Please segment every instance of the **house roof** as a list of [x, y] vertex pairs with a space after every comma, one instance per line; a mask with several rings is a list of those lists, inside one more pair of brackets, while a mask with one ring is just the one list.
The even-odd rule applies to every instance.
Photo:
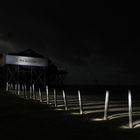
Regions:
[[28, 49], [21, 52], [15, 53], [8, 53], [8, 55], [11, 55], [22, 56], [34, 57], [43, 58], [45, 57], [32, 49]]

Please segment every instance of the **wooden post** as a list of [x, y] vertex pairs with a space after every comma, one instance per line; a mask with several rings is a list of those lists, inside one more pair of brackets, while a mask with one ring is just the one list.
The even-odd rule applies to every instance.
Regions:
[[104, 114], [104, 120], [107, 120], [108, 109], [109, 105], [109, 91], [107, 89], [105, 97], [105, 101]]
[[48, 105], [49, 103], [49, 95], [48, 86], [46, 84], [46, 101]]
[[35, 98], [35, 90], [34, 83], [32, 86], [33, 98], [34, 100]]
[[23, 83], [23, 97], [26, 98], [25, 91], [25, 85]]
[[67, 106], [67, 102], [65, 92], [63, 89], [62, 93], [63, 91], [63, 97], [65, 110], [68, 110]]
[[83, 114], [82, 105], [81, 97], [80, 90], [78, 90], [78, 96], [79, 104], [80, 114]]
[[54, 88], [54, 106], [57, 107], [57, 99], [56, 94], [56, 90]]
[[30, 85], [30, 93], [29, 91], [30, 95], [30, 99], [32, 99], [32, 87]]
[[129, 128], [132, 128], [133, 127], [132, 116], [132, 100], [131, 91], [129, 89], [128, 94], [128, 107], [129, 113], [128, 111], [129, 117]]
[[15, 84], [15, 96], [17, 93], [17, 84]]
[[24, 96], [24, 85], [22, 83], [22, 89], [21, 87], [23, 98]]
[[13, 82], [11, 85], [11, 92], [13, 95]]
[[26, 83], [24, 89], [25, 87], [25, 98], [27, 99], [28, 98], [27, 94], [27, 90]]
[[7, 81], [6, 83], [6, 91], [10, 90], [9, 89], [9, 85]]
[[20, 84], [18, 82], [18, 95], [20, 95]]
[[42, 102], [42, 95], [39, 87], [39, 101]]

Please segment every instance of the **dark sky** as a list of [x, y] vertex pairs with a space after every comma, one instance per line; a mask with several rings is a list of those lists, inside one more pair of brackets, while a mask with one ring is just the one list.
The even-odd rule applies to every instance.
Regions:
[[43, 3], [39, 2], [29, 3], [18, 3], [0, 4], [0, 51], [5, 53], [10, 52], [21, 51], [27, 48], [32, 48], [44, 55], [49, 57], [58, 67], [67, 69], [69, 73], [65, 82], [72, 84], [121, 84], [140, 84], [140, 59], [139, 43], [140, 45], [139, 36], [140, 29], [139, 18], [139, 10], [138, 3], [124, 3], [120, 2], [106, 3], [103, 1], [99, 1], [95, 3], [83, 2], [59, 2]]

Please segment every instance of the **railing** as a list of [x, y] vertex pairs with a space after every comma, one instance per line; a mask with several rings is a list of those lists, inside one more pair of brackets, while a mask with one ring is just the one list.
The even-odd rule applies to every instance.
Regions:
[[26, 85], [12, 84], [7, 83], [6, 86], [6, 90], [7, 92], [18, 96], [25, 99], [30, 100], [38, 101], [41, 103], [45, 103], [51, 106], [55, 107], [55, 109], [63, 109], [70, 112], [74, 114], [78, 114], [83, 115], [93, 114], [93, 117], [100, 115], [100, 118], [96, 119], [96, 118], [92, 120], [108, 121], [114, 119], [112, 118], [128, 117], [128, 128], [135, 128], [133, 127], [137, 125], [133, 123], [133, 115], [135, 114], [139, 114], [140, 108], [140, 102], [135, 100], [133, 110], [132, 109], [132, 97], [131, 92], [132, 91], [128, 90], [128, 100], [124, 100], [112, 101], [109, 100], [109, 90], [106, 90], [105, 96], [104, 100], [103, 97], [97, 99], [96, 96], [85, 96], [87, 95], [82, 96], [80, 90], [77, 91], [77, 95], [69, 95], [65, 93], [67, 92], [63, 90], [51, 89], [46, 85], [45, 89], [41, 90], [40, 88], [36, 89], [34, 85], [34, 84], [27, 88], [27, 86]]

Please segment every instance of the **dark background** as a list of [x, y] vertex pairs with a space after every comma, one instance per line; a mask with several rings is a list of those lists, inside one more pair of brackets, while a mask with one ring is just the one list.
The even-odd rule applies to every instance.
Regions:
[[9, 3], [1, 3], [0, 8], [0, 52], [4, 53], [11, 52], [16, 52], [31, 48], [48, 57], [60, 68], [66, 68], [69, 73], [65, 81], [66, 84], [108, 84], [127, 85], [125, 84], [134, 85], [139, 85], [140, 80], [139, 47], [139, 33], [140, 29], [139, 22], [139, 10], [138, 3], [134, 2], [129, 3], [116, 1], [107, 3], [103, 1], [93, 2], [84, 1], [66, 2], [60, 1], [47, 3], [39, 1], [40, 2], [16, 3], [13, 2]]

